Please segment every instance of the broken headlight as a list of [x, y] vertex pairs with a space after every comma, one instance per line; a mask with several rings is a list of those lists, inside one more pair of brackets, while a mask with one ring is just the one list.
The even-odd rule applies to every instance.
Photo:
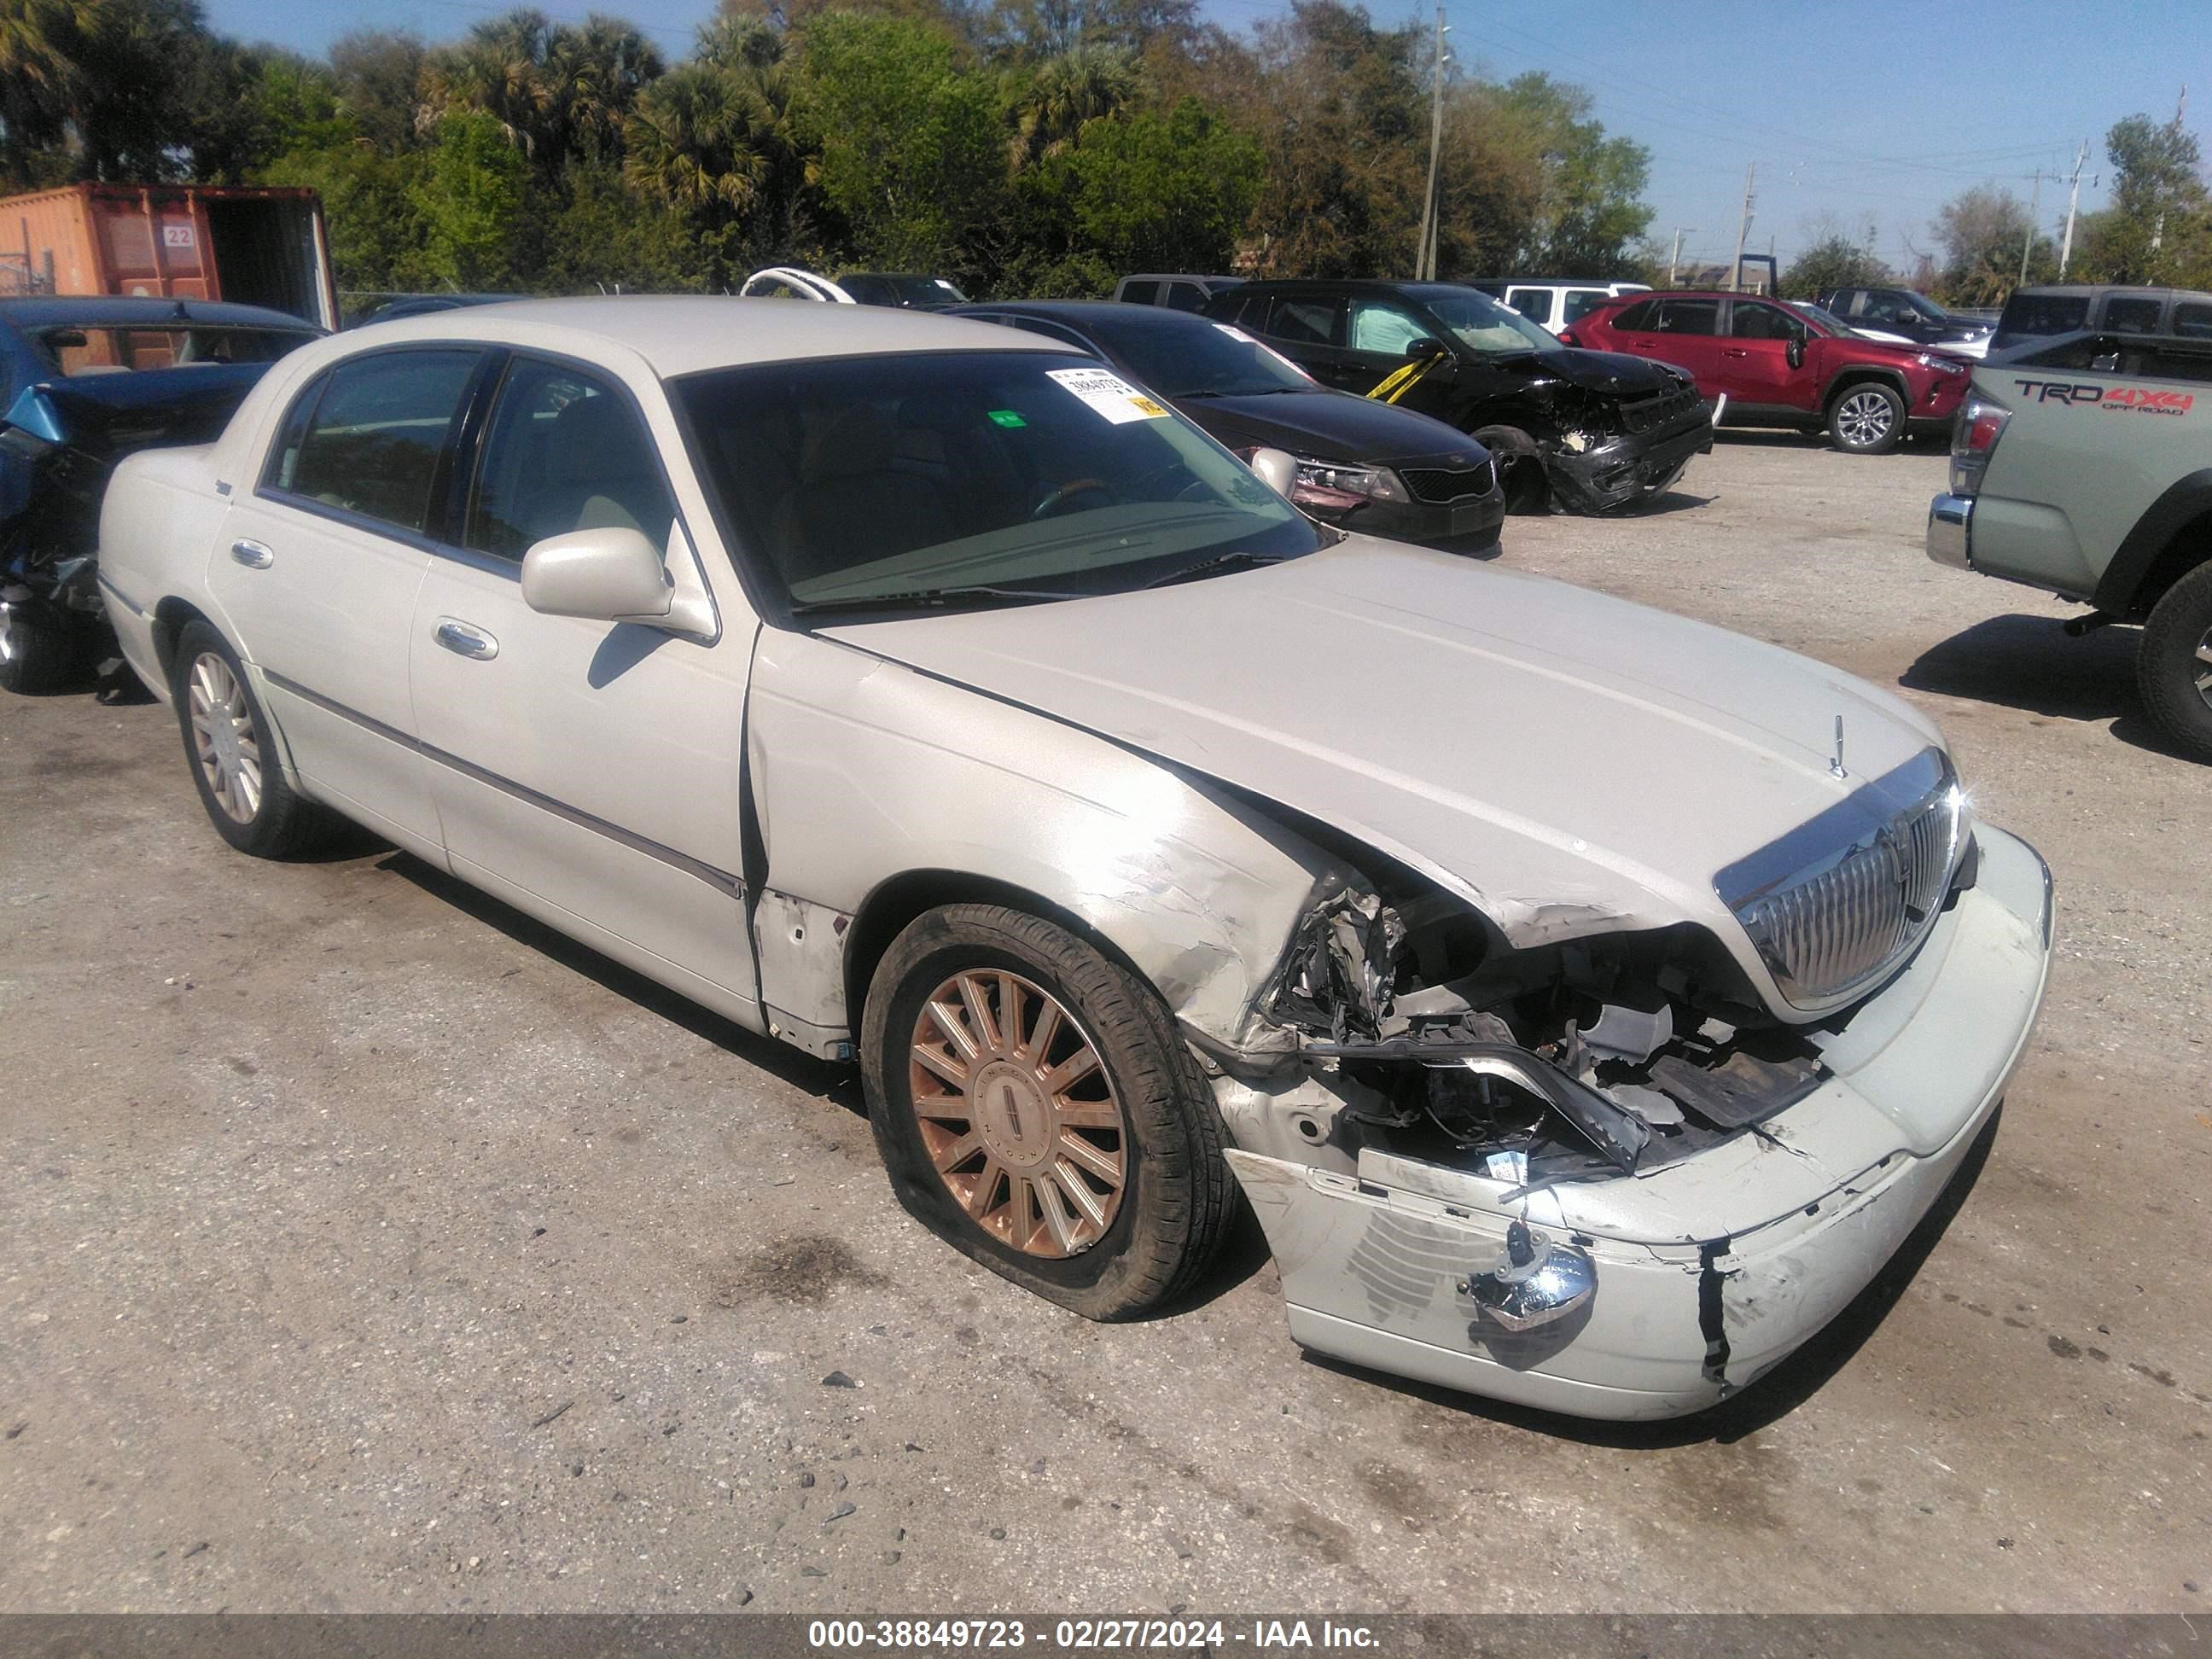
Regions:
[[1297, 457], [1297, 483], [1290, 496], [1294, 503], [1340, 510], [1369, 501], [1406, 504], [1411, 498], [1402, 481], [1388, 468], [1354, 466], [1305, 457]]

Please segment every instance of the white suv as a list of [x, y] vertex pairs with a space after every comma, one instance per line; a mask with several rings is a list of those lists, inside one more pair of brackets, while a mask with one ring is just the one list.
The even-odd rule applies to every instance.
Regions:
[[1650, 291], [1649, 285], [1629, 282], [1528, 280], [1484, 280], [1468, 284], [1499, 300], [1534, 322], [1554, 332], [1565, 328], [1608, 299], [1628, 294]]

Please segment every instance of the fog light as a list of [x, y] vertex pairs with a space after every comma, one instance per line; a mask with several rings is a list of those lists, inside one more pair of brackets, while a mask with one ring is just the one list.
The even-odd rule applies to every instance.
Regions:
[[1474, 1302], [1480, 1313], [1510, 1331], [1519, 1332], [1546, 1325], [1570, 1316], [1590, 1301], [1595, 1291], [1595, 1267], [1588, 1254], [1576, 1246], [1556, 1243], [1517, 1219], [1509, 1225], [1505, 1252], [1487, 1273], [1471, 1275], [1457, 1287]]

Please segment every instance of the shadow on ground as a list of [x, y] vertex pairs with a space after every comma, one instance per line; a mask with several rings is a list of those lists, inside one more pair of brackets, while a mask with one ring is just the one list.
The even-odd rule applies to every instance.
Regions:
[[1972, 1192], [1988, 1159], [2003, 1113], [1999, 1106], [1936, 1203], [1859, 1295], [1814, 1337], [1756, 1382], [1723, 1403], [1692, 1416], [1654, 1423], [1617, 1423], [1581, 1419], [1387, 1376], [1324, 1357], [1308, 1355], [1309, 1362], [1414, 1395], [1449, 1410], [1586, 1445], [1632, 1450], [1656, 1450], [1700, 1443], [1733, 1444], [1782, 1419], [1814, 1395], [1858, 1352], [1905, 1292]]

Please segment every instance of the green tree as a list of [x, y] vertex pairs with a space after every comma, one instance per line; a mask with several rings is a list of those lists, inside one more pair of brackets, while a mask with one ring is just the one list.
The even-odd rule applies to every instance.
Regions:
[[1948, 304], [1975, 307], [1999, 304], [2020, 278], [2022, 258], [2033, 230], [2035, 246], [2028, 264], [2028, 281], [2046, 281], [2054, 270], [2056, 249], [2050, 237], [2034, 228], [2026, 205], [2009, 189], [1983, 185], [1961, 192], [1942, 207], [1933, 228], [1945, 252], [1941, 274], [1934, 289], [1935, 296]]
[[483, 112], [455, 111], [439, 120], [423, 169], [411, 193], [424, 225], [428, 267], [441, 282], [459, 290], [500, 289], [514, 283], [514, 252], [528, 181], [528, 166], [496, 118]]
[[1648, 181], [1650, 151], [1631, 139], [1607, 137], [1602, 124], [1590, 117], [1590, 94], [1538, 72], [1520, 76], [1503, 88], [1502, 102], [1533, 153], [1540, 172], [1540, 192], [1534, 218], [1526, 229], [1516, 269], [1594, 277], [1624, 276], [1635, 259], [1634, 246], [1645, 235], [1653, 213], [1641, 198]]
[[1813, 243], [1789, 264], [1782, 276], [1783, 293], [1789, 297], [1810, 300], [1833, 288], [1883, 283], [1890, 278], [1888, 268], [1869, 248], [1841, 234], [1831, 234]]
[[40, 147], [58, 142], [85, 86], [93, 39], [103, 27], [105, 0], [0, 0], [0, 143], [10, 185], [20, 191], [33, 184], [33, 160]]
[[323, 202], [334, 275], [341, 290], [386, 293], [415, 291], [441, 285], [443, 279], [433, 268], [429, 252], [430, 228], [420, 196], [428, 159], [420, 149], [389, 154], [350, 137], [341, 137], [321, 148], [293, 150], [264, 167], [257, 182], [313, 189]]
[[696, 234], [690, 216], [666, 204], [644, 199], [625, 184], [621, 170], [611, 162], [578, 163], [568, 171], [566, 202], [555, 212], [527, 220], [520, 259], [530, 288], [550, 294], [592, 293], [595, 291], [659, 292], [707, 291], [716, 281], [710, 245]]
[[2208, 209], [2198, 142], [2175, 120], [2161, 124], [2138, 114], [2115, 124], [2106, 135], [2106, 152], [2115, 173], [2111, 205], [2082, 226], [2081, 270], [2099, 280], [2118, 283], [2193, 285], [2212, 279], [2212, 210]]
[[1073, 207], [1079, 232], [1109, 266], [1121, 270], [1219, 270], [1230, 264], [1255, 193], [1261, 147], [1248, 137], [1234, 131], [1194, 100], [1186, 100], [1168, 113], [1148, 112], [1093, 121], [1085, 128], [1073, 156]]
[[1136, 103], [1145, 84], [1136, 58], [1122, 48], [1079, 47], [1042, 60], [1028, 71], [1015, 71], [1009, 103], [1014, 131], [1006, 145], [1010, 167], [1016, 172], [1043, 157], [1059, 155], [1075, 143], [1090, 124], [1114, 115]]
[[337, 39], [327, 58], [340, 104], [362, 140], [384, 155], [395, 154], [416, 143], [416, 114], [422, 100], [422, 76], [427, 52], [421, 38], [404, 31], [356, 30]]

